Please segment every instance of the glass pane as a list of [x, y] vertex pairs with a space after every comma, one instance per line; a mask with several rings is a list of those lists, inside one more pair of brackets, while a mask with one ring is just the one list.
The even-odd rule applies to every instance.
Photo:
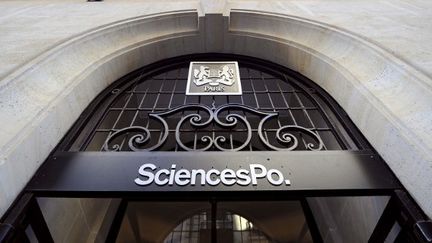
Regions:
[[[119, 204], [121, 200], [110, 198], [51, 198], [44, 197], [36, 199], [37, 201], [54, 242], [95, 242], [102, 242], [108, 233]], [[34, 235], [35, 228], [27, 227], [25, 232], [31, 242], [37, 242]], [[96, 236], [100, 239], [97, 241]]]
[[306, 222], [300, 202], [296, 201], [267, 201], [265, 202], [222, 202], [218, 203], [218, 220], [221, 220], [221, 216], [227, 218], [227, 214], [231, 214], [231, 225], [226, 225], [225, 231], [218, 232], [218, 242], [236, 242], [234, 243], [248, 242], [313, 242]]
[[[315, 219], [320, 232], [322, 236], [325, 236], [325, 242], [351, 242], [355, 243], [368, 242], [371, 235], [387, 204], [389, 197], [385, 196], [359, 196], [355, 197], [330, 197], [308, 198], [308, 202]], [[390, 233], [389, 237], [394, 237], [397, 232], [398, 231]]]
[[129, 243], [138, 242], [204, 242], [199, 238], [210, 237], [210, 203], [206, 202], [130, 202], [127, 207], [126, 212], [122, 221], [116, 242], [120, 243], [125, 242]]
[[[230, 243], [257, 242], [313, 242], [304, 216], [301, 204], [297, 201], [284, 201], [276, 202], [270, 201], [268, 202], [217, 202], [217, 211], [215, 219], [217, 242]], [[211, 241], [212, 233], [212, 226], [211, 205], [207, 202], [131, 202], [127, 207], [116, 242], [196, 242], [202, 243]]]

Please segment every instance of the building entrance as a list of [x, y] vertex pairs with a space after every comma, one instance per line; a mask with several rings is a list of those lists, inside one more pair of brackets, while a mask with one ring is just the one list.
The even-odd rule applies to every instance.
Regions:
[[[286, 68], [254, 58], [219, 54], [203, 54], [175, 58], [150, 65], [125, 76], [101, 93], [89, 106], [28, 184], [22, 196], [2, 221], [0, 241], [78, 242], [82, 240], [116, 242], [363, 242], [381, 242], [385, 240], [404, 242], [416, 242], [421, 236], [423, 224], [417, 224], [424, 216], [383, 161], [332, 98], [312, 81]], [[192, 89], [187, 93], [188, 77], [194, 76], [197, 86], [208, 85], [203, 92], [219, 92], [204, 94]], [[210, 61], [231, 63], [214, 70], [201, 63]], [[214, 88], [221, 83], [231, 87], [236, 82], [242, 82], [229, 94], [224, 94], [224, 87]], [[191, 61], [202, 65], [191, 71]], [[239, 63], [237, 73], [229, 65]]]
[[300, 201], [218, 201], [168, 202], [164, 201], [138, 202], [134, 201], [127, 203], [121, 223], [118, 229], [118, 233], [115, 242], [224, 242], [300, 242], [313, 242], [311, 233], [308, 225], [315, 222], [308, 222]]

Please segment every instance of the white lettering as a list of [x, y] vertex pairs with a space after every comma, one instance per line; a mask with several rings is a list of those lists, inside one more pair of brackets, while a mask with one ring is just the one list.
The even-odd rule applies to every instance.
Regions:
[[135, 183], [141, 186], [148, 185], [152, 183], [154, 178], [154, 174], [145, 170], [146, 168], [150, 168], [152, 171], [156, 169], [156, 166], [153, 164], [143, 164], [139, 169], [138, 173], [143, 177], [147, 177], [147, 180], [143, 180], [138, 177], [135, 179]]
[[192, 173], [191, 178], [191, 185], [195, 185], [196, 183], [196, 178], [199, 173], [201, 180], [201, 185], [205, 185], [205, 171], [202, 169], [193, 169], [191, 175]]
[[175, 172], [176, 164], [172, 164], [171, 169], [169, 180], [169, 185], [173, 185], [174, 184], [174, 180]]
[[[274, 185], [282, 185], [283, 181], [284, 183], [284, 178], [282, 173], [278, 170], [274, 169], [270, 169], [267, 174], [267, 178], [270, 183]], [[272, 174], [276, 174], [278, 177], [278, 179], [276, 180], [274, 180]]]
[[239, 179], [238, 181], [237, 179], [237, 184], [244, 186], [246, 186], [250, 184], [251, 183], [251, 179], [249, 175], [249, 171], [245, 169], [239, 169], [238, 171], [237, 169], [236, 175]]
[[168, 176], [170, 174], [169, 170], [165, 169], [162, 169], [158, 171], [155, 175], [155, 183], [158, 185], [164, 185], [168, 183], [169, 179], [167, 178], [166, 178], [162, 180], [159, 178], [161, 178], [161, 174], [164, 174]]
[[146, 163], [139, 167], [138, 172], [139, 176], [134, 181], [137, 185], [144, 186], [154, 183], [159, 186], [170, 185], [170, 186], [175, 185], [181, 186], [190, 185], [195, 186], [198, 181], [203, 186], [207, 185], [216, 186], [222, 183], [223, 185], [230, 186], [237, 184], [242, 186], [246, 186], [251, 184], [255, 186], [258, 184], [258, 179], [267, 179], [268, 183], [275, 186], [279, 186], [284, 184], [290, 187], [291, 183], [289, 179], [285, 179], [283, 173], [276, 169], [267, 169], [266, 167], [260, 164], [250, 164], [249, 169], [239, 169], [235, 170], [226, 168], [221, 171], [213, 168], [207, 171], [203, 169], [183, 169], [176, 170], [176, 164], [172, 164], [169, 169], [160, 169], [156, 171], [157, 166], [151, 163]]
[[211, 169], [207, 172], [206, 177], [206, 182], [210, 185], [215, 186], [219, 184], [220, 183], [220, 179], [218, 179], [212, 180], [211, 175], [213, 174], [218, 175], [221, 173], [217, 170], [215, 169]]
[[236, 179], [236, 173], [231, 169], [225, 169], [221, 171], [221, 180], [223, 184], [228, 185], [234, 185], [236, 182], [235, 177]]
[[[264, 178], [266, 176], [267, 172], [266, 168], [263, 166], [259, 164], [250, 164], [250, 170], [252, 182], [253, 185], [257, 185], [257, 179], [260, 178]], [[256, 169], [262, 170], [261, 171], [261, 173], [257, 173]]]
[[187, 185], [190, 181], [190, 171], [185, 169], [181, 169], [176, 173], [175, 178], [175, 180], [176, 184], [182, 186]]

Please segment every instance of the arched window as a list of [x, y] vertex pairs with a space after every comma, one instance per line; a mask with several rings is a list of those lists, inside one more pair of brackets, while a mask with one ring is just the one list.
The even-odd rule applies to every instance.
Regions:
[[[240, 243], [247, 242], [252, 242], [267, 243], [272, 242], [270, 238], [249, 220], [237, 214], [227, 211], [220, 212], [216, 223], [219, 227], [216, 229], [221, 233], [219, 238], [226, 237], [220, 240], [222, 242], [236, 242]], [[187, 242], [194, 243], [210, 241], [211, 219], [211, 215], [206, 211], [193, 215], [185, 219], [172, 230], [165, 238], [163, 242], [166, 243]]]
[[97, 108], [91, 105], [88, 120], [78, 130], [74, 140], [70, 140], [62, 149], [70, 151], [256, 151], [279, 150], [361, 150], [369, 147], [359, 134], [353, 135], [356, 131], [336, 103], [329, 98], [322, 89], [306, 78], [285, 68], [250, 58], [212, 55], [212, 60], [224, 60], [228, 58], [234, 58], [239, 61], [241, 84], [243, 88], [243, 95], [203, 96], [189, 96], [185, 94], [190, 60], [206, 60], [208, 55], [191, 58], [184, 58], [167, 61], [136, 71], [112, 85], [97, 100]]

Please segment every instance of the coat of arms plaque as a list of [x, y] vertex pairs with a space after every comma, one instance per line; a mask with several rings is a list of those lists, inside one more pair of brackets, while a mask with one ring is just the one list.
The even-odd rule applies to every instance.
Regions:
[[187, 85], [186, 90], [186, 95], [241, 95], [242, 92], [238, 64], [236, 61], [229, 61], [225, 62], [191, 62], [190, 65]]

